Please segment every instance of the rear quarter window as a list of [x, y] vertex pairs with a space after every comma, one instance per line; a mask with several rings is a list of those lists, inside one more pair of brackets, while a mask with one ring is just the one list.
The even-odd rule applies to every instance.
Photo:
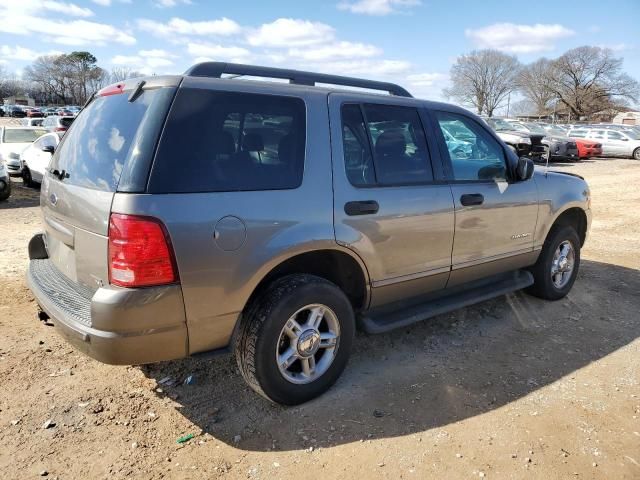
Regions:
[[149, 184], [149, 191], [153, 193], [185, 193], [293, 189], [301, 185], [304, 166], [306, 130], [306, 111], [304, 102], [301, 98], [184, 88], [178, 91], [163, 133], [155, 159]]

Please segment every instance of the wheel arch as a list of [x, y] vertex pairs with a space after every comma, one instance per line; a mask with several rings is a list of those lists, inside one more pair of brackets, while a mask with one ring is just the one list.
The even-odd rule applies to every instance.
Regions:
[[342, 289], [349, 299], [356, 311], [367, 307], [369, 303], [370, 291], [369, 275], [363, 261], [348, 249], [337, 246], [333, 248], [322, 248], [293, 253], [281, 259], [265, 273], [262, 274], [247, 301], [245, 306], [250, 304], [267, 286], [275, 280], [284, 276], [298, 273], [315, 275], [332, 282]]
[[582, 247], [585, 243], [588, 226], [588, 219], [585, 211], [579, 207], [571, 207], [564, 210], [557, 215], [550, 227], [545, 236], [545, 241], [554, 226], [561, 225], [565, 225], [574, 227], [580, 239], [581, 245]]

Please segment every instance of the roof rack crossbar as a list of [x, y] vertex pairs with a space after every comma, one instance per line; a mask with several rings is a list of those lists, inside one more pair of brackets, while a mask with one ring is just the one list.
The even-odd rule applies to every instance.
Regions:
[[375, 90], [385, 91], [392, 95], [406, 97], [413, 97], [406, 89], [396, 84], [350, 77], [278, 68], [248, 65], [222, 62], [205, 62], [194, 65], [184, 73], [188, 76], [221, 78], [223, 74], [271, 78], [288, 79], [290, 84], [313, 86], [318, 83], [354, 87]]

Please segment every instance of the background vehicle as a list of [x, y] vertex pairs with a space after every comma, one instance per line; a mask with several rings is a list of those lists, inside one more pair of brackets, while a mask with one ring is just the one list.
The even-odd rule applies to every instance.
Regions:
[[35, 107], [26, 107], [28, 108], [24, 108], [25, 114], [26, 112], [26, 117], [31, 118], [41, 118], [45, 117], [41, 110]]
[[558, 132], [559, 128], [553, 131], [551, 129], [545, 130], [541, 125], [530, 122], [523, 122], [507, 120], [515, 129], [527, 132], [531, 134], [545, 135], [541, 142], [547, 146], [550, 158], [550, 160], [579, 160], [579, 154], [577, 146], [574, 140], [568, 137], [564, 134]]
[[26, 117], [26, 113], [21, 107], [17, 106], [7, 106], [9, 107], [5, 107], [5, 110], [6, 116], [14, 118], [22, 118]]
[[[43, 181], [40, 198], [45, 232], [31, 238], [28, 282], [44, 313], [76, 347], [102, 361], [120, 364], [152, 362], [222, 348], [234, 348], [241, 373], [253, 389], [275, 402], [296, 405], [328, 390], [346, 366], [357, 324], [368, 333], [385, 332], [469, 304], [522, 288], [551, 301], [566, 296], [575, 281], [590, 219], [588, 184], [575, 175], [535, 172], [531, 159], [517, 157], [478, 117], [457, 106], [415, 99], [399, 85], [306, 72], [211, 62], [195, 65], [184, 76], [157, 76], [130, 80], [102, 89], [82, 111], [56, 151]], [[386, 91], [387, 95], [320, 87], [315, 83], [351, 86]], [[224, 74], [290, 79], [290, 83], [219, 78]]]
[[42, 126], [44, 119], [45, 118], [23, 118], [20, 123], [21, 126], [31, 126], [35, 127], [38, 126]]
[[70, 116], [63, 116], [54, 115], [46, 117], [42, 125], [48, 132], [65, 132], [71, 125], [76, 117]]
[[35, 140], [46, 132], [44, 129], [36, 127], [0, 127], [0, 161], [4, 161], [9, 174], [13, 176], [17, 176], [21, 175], [22, 169], [22, 165], [20, 159], [20, 155], [24, 149], [28, 147]]
[[40, 137], [24, 150], [21, 155], [22, 167], [22, 175], [23, 183], [27, 186], [32, 187], [42, 183], [43, 177], [50, 162], [54, 152], [58, 145], [63, 132], [56, 132], [52, 133], [48, 133]]
[[541, 161], [545, 160], [548, 154], [548, 147], [543, 142], [544, 135], [532, 133], [532, 134], [524, 130], [518, 130], [510, 123], [502, 119], [491, 117], [482, 117], [485, 122], [493, 129], [499, 138], [503, 141], [519, 156], [532, 158], [535, 161]]
[[69, 116], [73, 116], [74, 114], [75, 113], [71, 110], [65, 107], [61, 108], [59, 108], [55, 111], [55, 115], [62, 117]]
[[594, 141], [602, 144], [602, 155], [606, 156], [625, 157], [640, 160], [640, 135], [635, 135], [629, 132], [623, 132], [611, 129], [591, 128], [576, 128], [569, 131], [570, 136], [576, 138], [582, 138]]
[[577, 146], [578, 150], [578, 154], [580, 159], [587, 159], [593, 157], [597, 157], [602, 155], [602, 145], [599, 143], [593, 140], [581, 138], [573, 138]]
[[0, 201], [6, 200], [10, 196], [11, 192], [11, 182], [10, 177], [4, 163], [0, 159]]
[[57, 107], [47, 107], [42, 110], [45, 117], [47, 117], [51, 115], [55, 115], [57, 110]]

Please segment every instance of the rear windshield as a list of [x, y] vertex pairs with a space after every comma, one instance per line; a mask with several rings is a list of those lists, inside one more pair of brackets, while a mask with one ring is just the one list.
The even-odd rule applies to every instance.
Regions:
[[124, 163], [130, 153], [134, 138], [150, 105], [158, 91], [154, 90], [146, 90], [133, 102], [129, 102], [127, 93], [95, 98], [76, 118], [60, 118], [62, 125], [73, 125], [64, 136], [51, 164], [51, 170], [65, 171], [68, 176], [64, 179], [65, 183], [106, 191], [115, 191], [117, 187]]
[[288, 189], [297, 188], [301, 183], [304, 164], [305, 140], [305, 106], [303, 100], [298, 98], [269, 95], [224, 92], [182, 88], [177, 94], [164, 130], [154, 163], [148, 190], [153, 193], [181, 193]]
[[6, 143], [29, 143], [34, 142], [38, 138], [48, 132], [46, 130], [38, 129], [4, 129], [3, 142]]

